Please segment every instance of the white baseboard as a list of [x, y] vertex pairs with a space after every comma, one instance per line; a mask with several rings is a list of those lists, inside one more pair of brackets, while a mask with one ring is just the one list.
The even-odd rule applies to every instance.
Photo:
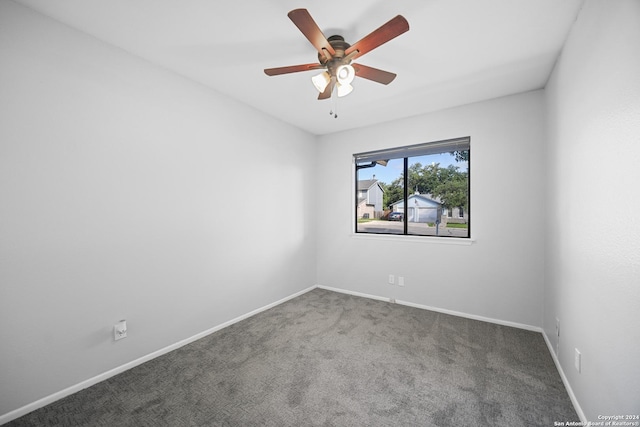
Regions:
[[537, 332], [542, 332], [542, 328], [536, 326], [487, 317], [465, 313], [441, 308], [412, 303], [410, 302], [400, 301], [396, 300], [397, 304], [428, 310], [465, 318], [511, 327], [521, 329]]
[[543, 329], [542, 334], [555, 365], [558, 371], [576, 412], [579, 417], [581, 422], [585, 425], [587, 425], [587, 419], [572, 389], [570, 384], [554, 351], [552, 344], [547, 335]]
[[323, 289], [350, 295], [362, 297], [377, 300], [389, 302], [390, 300], [389, 298], [383, 297], [352, 291], [347, 290], [339, 288], [330, 287], [322, 285], [317, 285], [317, 288]]
[[253, 316], [317, 288], [313, 286], [303, 290], [275, 302], [262, 307], [228, 321], [173, 344], [129, 362], [86, 380], [50, 395], [5, 414], [0, 415], [0, 425], [7, 423], [40, 408], [112, 377], [155, 358], [170, 352], [220, 330], [233, 324]]
[[[394, 300], [396, 304], [437, 312], [445, 314], [477, 320], [506, 326], [538, 332], [543, 332], [542, 328], [535, 326], [508, 321], [475, 315], [451, 310], [398, 300]], [[389, 302], [394, 302], [389, 298], [367, 294], [336, 288], [318, 285], [318, 288], [324, 289], [347, 294], [378, 300]]]

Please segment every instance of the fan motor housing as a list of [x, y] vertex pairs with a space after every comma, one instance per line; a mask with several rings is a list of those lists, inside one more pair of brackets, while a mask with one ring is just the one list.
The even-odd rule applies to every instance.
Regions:
[[328, 62], [335, 60], [340, 60], [344, 57], [344, 53], [351, 45], [345, 41], [343, 37], [339, 35], [332, 35], [327, 40], [333, 48], [335, 52], [334, 57], [330, 59], [320, 53], [318, 55], [319, 62], [324, 65]]
[[319, 62], [327, 67], [328, 72], [331, 76], [335, 76], [337, 69], [342, 65], [350, 64], [351, 60], [344, 60], [345, 52], [351, 45], [345, 41], [343, 37], [339, 35], [332, 35], [327, 40], [333, 48], [335, 52], [334, 56], [330, 58], [325, 56], [320, 53], [318, 55]]

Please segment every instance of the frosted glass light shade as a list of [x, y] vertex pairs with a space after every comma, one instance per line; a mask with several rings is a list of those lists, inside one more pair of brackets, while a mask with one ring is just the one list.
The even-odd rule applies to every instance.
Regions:
[[329, 73], [325, 71], [313, 77], [312, 76], [312, 81], [317, 90], [321, 93], [323, 93], [330, 81], [330, 77]]
[[355, 69], [349, 64], [338, 67], [336, 74], [337, 79], [339, 83], [344, 85], [348, 85], [354, 80], [355, 76]]
[[347, 83], [343, 84], [339, 83], [337, 85], [337, 93], [338, 97], [343, 97], [347, 95], [353, 91], [353, 86]]

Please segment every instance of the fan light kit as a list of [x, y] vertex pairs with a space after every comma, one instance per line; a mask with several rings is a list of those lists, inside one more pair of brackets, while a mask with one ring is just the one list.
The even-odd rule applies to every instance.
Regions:
[[264, 70], [265, 74], [270, 76], [322, 69], [321, 73], [312, 77], [312, 82], [319, 93], [318, 100], [334, 98], [334, 107], [330, 113], [337, 119], [335, 96], [340, 97], [346, 96], [353, 91], [352, 83], [356, 76], [386, 85], [395, 79], [396, 74], [352, 62], [356, 58], [363, 55], [409, 30], [409, 24], [400, 14], [352, 45], [346, 42], [342, 36], [336, 35], [326, 38], [306, 9], [294, 9], [287, 15], [317, 50], [319, 63], [314, 63], [274, 68]]

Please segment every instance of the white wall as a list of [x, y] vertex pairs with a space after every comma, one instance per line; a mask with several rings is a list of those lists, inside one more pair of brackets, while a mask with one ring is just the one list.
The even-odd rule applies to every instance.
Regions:
[[[321, 137], [318, 149], [319, 196], [318, 281], [320, 285], [383, 297], [390, 297], [417, 304], [503, 321], [538, 327], [542, 324], [543, 259], [544, 154], [544, 117], [542, 91], [537, 91], [498, 99], [347, 132]], [[471, 217], [473, 246], [431, 243], [424, 238], [385, 237], [381, 236], [363, 237], [353, 235], [352, 153], [459, 137], [471, 136]], [[387, 285], [388, 274], [405, 277], [406, 287]]]
[[[315, 241], [313, 188], [315, 184], [315, 138], [180, 77], [6, 0], [0, 1], [0, 301], [0, 415], [266, 305], [315, 284]], [[111, 328], [122, 317], [128, 319], [129, 337], [114, 343]], [[244, 205], [248, 193], [256, 206]], [[284, 223], [281, 212], [289, 212]]]
[[[640, 414], [640, 191], [640, 0], [597, 1], [587, 0], [574, 26], [546, 89], [549, 128], [548, 147], [548, 194], [547, 273], [544, 303], [544, 329], [555, 345], [555, 317], [560, 319], [559, 360], [580, 406], [589, 420], [598, 421], [598, 415]], [[582, 352], [582, 373], [574, 370], [574, 348]]]

